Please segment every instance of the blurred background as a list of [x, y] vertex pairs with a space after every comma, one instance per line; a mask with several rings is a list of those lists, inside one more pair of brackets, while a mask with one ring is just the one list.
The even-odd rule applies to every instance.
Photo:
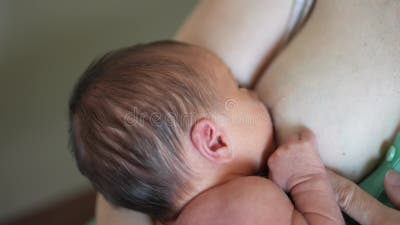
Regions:
[[68, 147], [67, 102], [74, 83], [93, 58], [112, 49], [126, 46], [141, 42], [145, 42], [172, 37], [196, 3], [195, 0], [165, 0], [128, 1], [118, 0], [114, 1], [96, 0], [81, 1], [27, 0], [0, 0], [0, 215], [0, 224], [31, 224], [44, 223], [54, 216], [52, 223], [58, 223], [60, 216], [76, 221], [72, 219], [75, 215], [86, 217], [92, 217], [95, 196], [88, 183], [78, 172]]

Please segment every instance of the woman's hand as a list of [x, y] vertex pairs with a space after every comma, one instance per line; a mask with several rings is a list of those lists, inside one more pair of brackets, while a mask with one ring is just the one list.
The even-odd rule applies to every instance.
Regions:
[[[400, 222], [400, 211], [388, 207], [384, 205], [364, 191], [351, 181], [329, 170], [328, 171], [328, 175], [336, 194], [337, 200], [342, 210], [359, 223], [363, 225], [398, 225]], [[389, 171], [386, 175], [384, 183], [385, 190], [388, 197], [396, 208], [400, 210], [400, 174], [394, 171]]]

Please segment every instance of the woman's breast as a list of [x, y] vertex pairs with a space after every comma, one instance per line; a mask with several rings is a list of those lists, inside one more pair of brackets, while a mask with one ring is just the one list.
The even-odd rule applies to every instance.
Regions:
[[400, 9], [400, 1], [375, 1], [380, 3], [357, 4], [357, 0], [347, 1], [342, 0], [332, 1], [323, 0], [317, 2], [310, 19], [304, 28], [272, 64], [259, 81], [256, 90], [271, 111], [277, 134], [278, 142], [282, 142], [288, 135], [304, 126], [314, 130], [318, 139], [321, 157], [327, 165], [353, 180], [358, 180], [368, 173], [379, 161], [384, 152], [393, 139], [400, 126], [400, 17], [396, 14]]

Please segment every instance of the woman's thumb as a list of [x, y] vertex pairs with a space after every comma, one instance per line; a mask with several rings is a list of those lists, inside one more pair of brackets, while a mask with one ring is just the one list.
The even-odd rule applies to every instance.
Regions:
[[387, 195], [389, 199], [397, 209], [400, 209], [400, 174], [393, 170], [389, 170], [391, 171], [387, 172], [385, 178], [384, 183], [384, 187]]
[[358, 187], [355, 183], [337, 174], [330, 170], [327, 170], [329, 179], [330, 179], [333, 188], [336, 195], [337, 200], [342, 210], [359, 223], [362, 224], [379, 224], [380, 218], [386, 211], [386, 207], [378, 201]]

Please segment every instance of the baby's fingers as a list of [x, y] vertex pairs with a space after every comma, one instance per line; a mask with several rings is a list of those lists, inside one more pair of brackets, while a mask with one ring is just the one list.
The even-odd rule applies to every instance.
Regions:
[[292, 144], [300, 142], [312, 142], [314, 145], [316, 142], [316, 138], [314, 134], [310, 129], [306, 128], [304, 128], [301, 132], [297, 132], [291, 135], [286, 139], [285, 144]]
[[298, 142], [300, 139], [300, 133], [295, 133], [291, 135], [290, 135], [285, 142], [285, 143], [290, 144]]
[[306, 129], [303, 130], [300, 134], [300, 140], [309, 141], [315, 142], [316, 138], [314, 134], [311, 130], [306, 128]]

